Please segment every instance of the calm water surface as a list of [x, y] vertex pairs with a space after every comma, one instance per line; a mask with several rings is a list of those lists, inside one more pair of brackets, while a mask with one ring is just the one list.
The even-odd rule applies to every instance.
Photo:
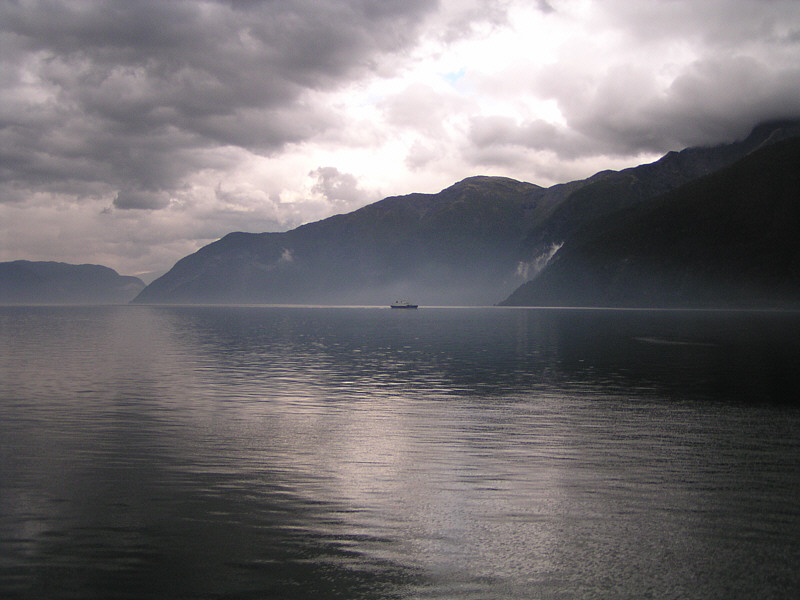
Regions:
[[416, 312], [369, 308], [193, 307], [0, 307], [0, 598], [377, 598], [464, 599], [535, 598], [797, 598], [800, 590], [800, 318], [797, 314], [421, 308]]

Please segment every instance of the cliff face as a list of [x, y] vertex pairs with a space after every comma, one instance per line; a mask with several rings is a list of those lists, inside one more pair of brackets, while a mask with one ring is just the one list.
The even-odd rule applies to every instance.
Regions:
[[659, 198], [589, 223], [567, 241], [537, 278], [519, 288], [502, 304], [536, 306], [712, 307], [800, 307], [800, 139], [795, 138], [761, 148], [732, 165], [683, 186]]
[[0, 263], [0, 303], [10, 304], [110, 304], [127, 303], [139, 293], [145, 286], [144, 282], [135, 277], [121, 276], [114, 270], [100, 265], [77, 265], [55, 262], [36, 262], [20, 260]]

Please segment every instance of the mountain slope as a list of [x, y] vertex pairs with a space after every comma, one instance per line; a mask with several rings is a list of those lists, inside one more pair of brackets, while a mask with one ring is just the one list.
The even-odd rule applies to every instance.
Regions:
[[519, 288], [502, 304], [515, 305], [678, 307], [800, 307], [800, 139], [795, 138], [761, 148], [732, 165], [686, 185], [662, 197], [596, 221], [584, 227], [567, 241], [537, 278]]
[[36, 262], [21, 260], [0, 263], [0, 303], [7, 304], [90, 304], [127, 303], [145, 287], [145, 283], [135, 277], [121, 276], [115, 271], [107, 267], [87, 264], [77, 265], [55, 262]]
[[[572, 182], [570, 191], [554, 201], [542, 203], [545, 208], [536, 215], [536, 222], [523, 244], [520, 255], [520, 261], [537, 261], [543, 253], [548, 253], [553, 246], [564, 242], [583, 226], [614, 212], [662, 195], [687, 183], [731, 164], [757, 150], [786, 139], [800, 136], [800, 121], [777, 121], [758, 125], [744, 140], [712, 147], [695, 147], [669, 153], [655, 162], [618, 171], [604, 171], [582, 182]], [[547, 195], [559, 191], [560, 185], [547, 190]]]
[[535, 185], [498, 177], [471, 177], [436, 194], [416, 194], [388, 198], [347, 214], [339, 215], [283, 233], [232, 233], [178, 262], [169, 272], [151, 284], [136, 298], [136, 302], [280, 303], [385, 304], [399, 296], [410, 296], [424, 304], [488, 304], [511, 292], [521, 281], [515, 272], [518, 247], [532, 225], [529, 206], [545, 190]]
[[350, 213], [336, 216], [282, 233], [232, 233], [179, 261], [169, 272], [152, 283], [134, 301], [145, 303], [226, 303], [385, 304], [398, 297], [409, 297], [422, 304], [494, 304], [541, 270], [556, 249], [582, 228], [621, 209], [637, 205], [738, 160], [754, 150], [800, 134], [799, 122], [780, 122], [757, 127], [744, 141], [710, 148], [693, 148], [671, 153], [653, 163], [619, 171], [603, 171], [587, 179], [545, 188], [501, 177], [471, 177], [436, 194], [416, 194], [387, 198]]

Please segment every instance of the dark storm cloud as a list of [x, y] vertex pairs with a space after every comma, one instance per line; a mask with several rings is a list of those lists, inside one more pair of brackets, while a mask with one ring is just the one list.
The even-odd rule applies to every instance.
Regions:
[[546, 13], [552, 13], [556, 11], [551, 4], [546, 0], [538, 0], [537, 7], [541, 12]]
[[90, 196], [117, 192], [115, 205], [120, 208], [157, 208], [165, 205], [162, 192], [180, 184], [181, 177], [206, 165], [205, 149], [228, 145], [239, 146], [266, 155], [289, 143], [302, 141], [332, 125], [335, 116], [328, 107], [316, 105], [304, 92], [325, 89], [378, 68], [381, 54], [400, 50], [414, 40], [416, 23], [436, 4], [424, 0], [373, 2], [366, 0], [264, 2], [175, 0], [73, 0], [59, 1], [0, 2], [1, 102], [0, 115], [0, 181], [41, 189], [80, 190]]
[[576, 35], [565, 42], [555, 60], [525, 73], [519, 80], [529, 82], [525, 91], [538, 98], [554, 100], [564, 121], [558, 124], [535, 118], [527, 120], [501, 115], [482, 115], [469, 120], [467, 157], [476, 164], [500, 164], [527, 150], [550, 152], [562, 160], [599, 156], [634, 156], [645, 153], [660, 153], [688, 146], [714, 144], [740, 138], [761, 121], [800, 117], [800, 40], [796, 34], [800, 25], [800, 2], [781, 0], [708, 0], [701, 2], [682, 0], [640, 2], [612, 0], [595, 3], [586, 38]]
[[600, 149], [599, 144], [565, 127], [558, 126], [540, 119], [524, 122], [519, 122], [512, 118], [504, 116], [474, 117], [470, 123], [469, 136], [471, 144], [476, 148], [488, 150], [487, 155], [491, 155], [492, 150], [500, 147], [551, 151], [563, 159], [574, 158], [583, 154], [597, 153]]
[[[687, 66], [665, 89], [659, 89], [650, 74], [624, 68], [608, 73], [604, 80], [582, 97], [582, 102], [563, 100], [561, 106], [571, 131], [555, 137], [553, 148], [566, 157], [570, 152], [590, 153], [599, 149], [608, 154], [630, 155], [642, 152], [663, 152], [688, 146], [710, 144], [733, 140], [745, 135], [758, 123], [771, 120], [800, 117], [800, 67], [774, 68], [756, 58], [744, 56], [731, 56], [698, 60]], [[543, 141], [538, 132], [532, 131], [525, 141], [530, 144]], [[572, 138], [577, 144], [564, 146], [559, 144], [566, 136]]]
[[311, 190], [322, 196], [339, 211], [364, 205], [371, 200], [378, 200], [375, 195], [360, 188], [355, 175], [340, 172], [336, 167], [321, 167], [308, 174], [317, 180]]
[[[603, 25], [625, 33], [636, 52], [628, 62], [600, 66], [601, 77], [583, 93], [569, 98], [567, 93], [556, 94], [570, 127], [577, 132], [599, 141], [614, 153], [659, 152], [691, 145], [716, 143], [742, 137], [757, 123], [769, 120], [800, 117], [800, 68], [798, 64], [800, 45], [793, 34], [800, 25], [800, 4], [794, 0], [679, 0], [631, 3], [626, 0], [609, 0], [604, 6], [607, 21]], [[673, 73], [670, 83], [664, 88], [655, 65], [667, 70], [676, 70], [675, 65], [660, 55], [681, 47], [696, 57]], [[553, 81], [561, 76], [550, 73]]]
[[156, 192], [137, 189], [126, 189], [119, 192], [113, 202], [114, 207], [121, 209], [158, 209], [166, 207], [169, 203], [169, 196], [164, 192]]
[[602, 0], [603, 23], [597, 24], [601, 27], [610, 26], [622, 29], [641, 42], [649, 43], [655, 40], [679, 39], [712, 48], [741, 51], [753, 42], [758, 45], [780, 43], [788, 40], [797, 29], [798, 8], [796, 0], [656, 0], [632, 2], [628, 0]]
[[692, 145], [710, 144], [742, 137], [756, 124], [766, 121], [800, 117], [800, 67], [775, 69], [751, 57], [734, 56], [727, 58], [696, 61], [673, 81], [667, 90], [632, 105], [624, 100], [625, 88], [602, 90], [574, 121], [575, 128], [620, 153], [633, 153], [637, 151], [662, 151]]

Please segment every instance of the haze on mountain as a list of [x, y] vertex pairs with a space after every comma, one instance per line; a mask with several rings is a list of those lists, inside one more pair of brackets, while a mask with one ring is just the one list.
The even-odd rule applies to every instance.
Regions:
[[129, 302], [146, 286], [138, 277], [122, 276], [112, 269], [104, 266], [87, 264], [77, 265], [55, 262], [17, 260], [0, 263], [0, 304], [121, 304]]
[[[621, 171], [603, 171], [587, 179], [546, 188], [505, 178], [491, 177], [470, 177], [438, 193], [391, 197], [348, 214], [339, 215], [283, 233], [233, 233], [178, 262], [167, 274], [151, 283], [134, 302], [182, 303], [384, 304], [399, 296], [409, 296], [424, 304], [463, 305], [497, 304], [519, 285], [532, 278], [561, 256], [563, 247], [582, 237], [591, 224], [613, 224], [619, 211], [647, 202], [702, 176], [732, 164], [755, 151], [800, 134], [800, 126], [795, 120], [761, 125], [742, 141], [708, 148], [699, 147], [669, 153], [657, 162]], [[518, 294], [506, 303], [526, 304]], [[697, 244], [716, 241], [710, 237], [697, 240]]]
[[517, 289], [503, 304], [509, 306], [569, 306], [703, 308], [800, 308], [800, 138], [794, 138], [761, 148], [727, 167], [685, 185], [663, 196], [589, 222], [568, 239], [538, 277]]

